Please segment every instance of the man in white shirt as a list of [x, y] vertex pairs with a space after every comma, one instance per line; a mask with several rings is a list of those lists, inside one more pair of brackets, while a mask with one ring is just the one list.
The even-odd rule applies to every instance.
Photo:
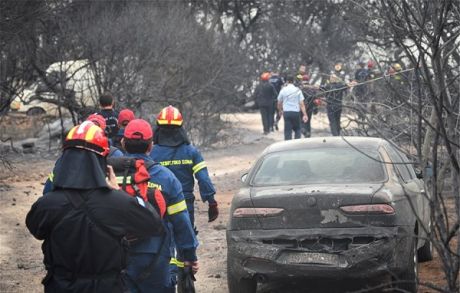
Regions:
[[284, 134], [285, 140], [292, 140], [292, 131], [294, 131], [294, 138], [297, 139], [301, 138], [300, 116], [300, 112], [302, 112], [302, 120], [305, 124], [308, 121], [309, 117], [307, 116], [305, 106], [303, 102], [304, 101], [304, 97], [301, 90], [293, 84], [294, 79], [293, 76], [287, 76], [286, 81], [287, 85], [282, 88], [277, 98], [278, 102], [278, 108], [280, 115], [284, 117]]

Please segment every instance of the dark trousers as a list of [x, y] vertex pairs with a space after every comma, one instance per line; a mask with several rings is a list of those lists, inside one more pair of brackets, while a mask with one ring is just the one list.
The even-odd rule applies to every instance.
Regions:
[[264, 134], [269, 132], [271, 127], [273, 127], [273, 105], [268, 105], [266, 106], [260, 106], [260, 110], [262, 121]]
[[294, 131], [294, 138], [298, 140], [301, 136], [301, 131], [300, 127], [301, 121], [299, 112], [293, 112], [289, 111], [283, 113], [284, 119], [284, 136], [285, 140], [291, 140], [292, 138], [292, 131]]
[[[307, 111], [308, 121], [305, 123], [304, 124], [302, 120], [301, 122], [301, 133], [307, 138], [311, 137], [311, 122], [313, 114], [313, 107], [310, 107], [306, 109]], [[299, 114], [301, 118], [302, 117], [302, 113], [300, 112]]]
[[273, 104], [273, 108], [272, 115], [273, 122], [272, 127], [278, 127], [278, 123], [280, 119], [279, 112], [277, 104], [278, 104], [277, 100], [275, 100]]
[[340, 124], [340, 120], [342, 109], [343, 108], [328, 108], [327, 111], [328, 119], [330, 124], [331, 134], [334, 136], [340, 136], [340, 129], [341, 131]]

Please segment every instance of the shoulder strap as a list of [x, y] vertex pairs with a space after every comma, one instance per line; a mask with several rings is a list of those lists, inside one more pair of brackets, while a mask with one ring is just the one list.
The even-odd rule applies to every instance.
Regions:
[[67, 198], [71, 203], [74, 208], [83, 210], [86, 215], [92, 223], [96, 226], [102, 231], [113, 239], [115, 239], [118, 243], [121, 239], [122, 238], [118, 237], [105, 226], [101, 224], [96, 220], [94, 216], [90, 211], [84, 200], [79, 192], [72, 192], [68, 190], [63, 190]]
[[148, 170], [152, 167], [159, 164], [158, 162], [147, 160], [149, 161], [144, 160], [144, 164], [146, 169]]

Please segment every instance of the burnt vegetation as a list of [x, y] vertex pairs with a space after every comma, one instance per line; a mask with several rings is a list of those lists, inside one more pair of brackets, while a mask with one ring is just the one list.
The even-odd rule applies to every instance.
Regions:
[[[45, 91], [54, 93], [57, 99], [38, 94], [33, 98], [57, 104], [61, 118], [67, 110], [76, 124], [81, 115], [91, 110], [100, 94], [110, 90], [117, 98], [119, 107], [135, 108], [143, 117], [152, 120], [153, 114], [166, 104], [174, 104], [183, 112], [187, 130], [196, 145], [209, 145], [218, 140], [222, 129], [227, 126], [221, 114], [240, 110], [249, 99], [255, 79], [262, 71], [271, 70], [286, 73], [295, 71], [301, 63], [308, 66], [313, 82], [321, 83], [325, 80], [334, 64], [340, 61], [351, 75], [358, 59], [367, 58], [376, 61], [374, 81], [367, 84], [364, 98], [356, 97], [352, 90], [345, 100], [349, 122], [346, 134], [382, 137], [400, 146], [416, 165], [425, 179], [427, 196], [431, 204], [432, 227], [416, 227], [430, 231], [429, 237], [442, 263], [446, 281], [445, 285], [422, 284], [443, 292], [459, 292], [460, 252], [459, 215], [460, 207], [460, 80], [460, 0], [432, 0], [300, 1], [231, 0], [202, 1], [194, 0], [109, 1], [0, 0], [0, 112], [6, 114], [15, 96], [34, 83], [40, 82]], [[79, 90], [68, 82], [80, 70], [90, 70], [94, 76], [91, 88], [93, 103], [82, 103], [76, 100]], [[85, 59], [78, 69], [53, 75], [46, 71], [52, 63]], [[397, 79], [387, 73], [388, 64], [401, 63], [404, 69]], [[4, 166], [10, 165], [2, 153], [0, 159]], [[449, 212], [448, 202], [453, 202], [455, 212]]]

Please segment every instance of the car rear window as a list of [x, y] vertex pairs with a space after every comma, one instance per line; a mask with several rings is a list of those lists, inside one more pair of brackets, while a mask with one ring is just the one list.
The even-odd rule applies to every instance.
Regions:
[[384, 169], [384, 165], [380, 156], [376, 150], [370, 150], [362, 149], [360, 152], [351, 148], [320, 148], [314, 149], [278, 152], [266, 155], [250, 183], [257, 186], [274, 185], [297, 185], [315, 183], [356, 183], [379, 182], [385, 181], [386, 177]]

